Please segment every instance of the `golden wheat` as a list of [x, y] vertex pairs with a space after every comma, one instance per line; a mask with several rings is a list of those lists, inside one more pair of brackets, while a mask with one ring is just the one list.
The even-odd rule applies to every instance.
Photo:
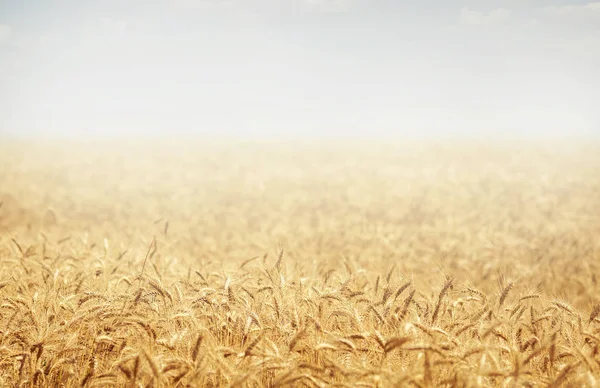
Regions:
[[354, 387], [597, 386], [600, 375], [600, 156], [597, 142], [437, 144], [429, 143], [242, 143], [156, 142], [143, 141], [108, 144], [6, 141], [0, 145], [0, 386], [109, 386]]

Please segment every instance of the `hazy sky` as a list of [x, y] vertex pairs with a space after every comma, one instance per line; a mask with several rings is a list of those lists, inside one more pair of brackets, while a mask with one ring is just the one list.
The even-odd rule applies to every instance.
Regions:
[[600, 2], [523, 0], [432, 1], [370, 0], [106, 0], [100, 1], [0, 0], [0, 133], [56, 133], [115, 132], [290, 133], [334, 134], [351, 133], [498, 133], [502, 131], [600, 133]]

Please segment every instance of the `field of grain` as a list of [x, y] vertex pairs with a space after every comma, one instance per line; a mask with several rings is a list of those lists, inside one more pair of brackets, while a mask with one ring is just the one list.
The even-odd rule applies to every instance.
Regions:
[[136, 140], [132, 139], [94, 142], [10, 141], [0, 142], [0, 386], [257, 387], [261, 386], [428, 387], [594, 387], [600, 385], [600, 143], [591, 141], [501, 142], [324, 142]]

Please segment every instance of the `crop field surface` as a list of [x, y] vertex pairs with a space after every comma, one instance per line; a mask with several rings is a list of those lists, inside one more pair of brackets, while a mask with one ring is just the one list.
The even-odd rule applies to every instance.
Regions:
[[600, 141], [443, 142], [420, 141], [302, 141], [137, 140], [91, 141], [0, 140], [0, 387], [590, 387], [600, 387]]

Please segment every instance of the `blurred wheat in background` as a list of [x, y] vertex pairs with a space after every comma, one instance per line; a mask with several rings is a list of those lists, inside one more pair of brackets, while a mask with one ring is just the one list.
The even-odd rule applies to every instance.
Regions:
[[0, 145], [0, 386], [123, 386], [136, 387], [201, 386], [494, 387], [596, 387], [600, 378], [600, 159], [597, 144], [580, 142], [422, 143], [242, 142], [60, 142], [6, 141]]

